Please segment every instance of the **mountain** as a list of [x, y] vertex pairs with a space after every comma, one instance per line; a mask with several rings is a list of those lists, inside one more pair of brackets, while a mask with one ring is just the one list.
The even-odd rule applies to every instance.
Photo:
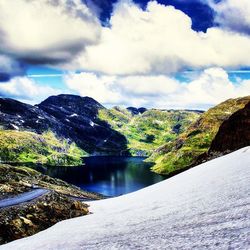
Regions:
[[29, 105], [12, 99], [6, 98], [0, 98], [0, 128], [5, 129], [26, 130], [34, 132], [41, 133], [50, 129], [57, 130], [60, 128], [61, 124], [52, 116], [44, 112], [36, 106]]
[[[153, 168], [155, 172], [168, 175], [187, 168], [200, 159], [202, 155], [207, 154], [212, 142], [222, 123], [228, 119], [232, 114], [241, 109], [250, 101], [250, 97], [231, 99], [205, 112], [186, 110], [161, 110], [130, 107], [126, 109], [120, 107], [106, 108], [92, 98], [73, 95], [60, 95], [49, 97], [40, 104], [33, 106], [10, 99], [0, 99], [0, 137], [1, 141], [0, 155], [1, 159], [10, 160], [38, 162], [56, 165], [60, 163], [72, 165], [80, 164], [82, 156], [87, 154], [96, 155], [118, 155], [151, 156], [148, 160], [157, 163]], [[235, 126], [247, 127], [236, 122], [238, 118], [233, 118]], [[228, 133], [224, 131], [222, 138], [226, 137]], [[57, 145], [53, 148], [53, 143]]]
[[206, 161], [222, 156], [231, 152], [250, 145], [250, 101], [244, 108], [237, 111], [231, 115], [228, 119], [223, 122], [219, 128], [218, 132], [214, 138], [208, 151], [201, 155], [200, 155], [195, 164], [199, 164]]
[[195, 121], [200, 117], [200, 112], [196, 111], [174, 110], [165, 110], [151, 109], [147, 110], [143, 108], [132, 108], [132, 107], [125, 109], [119, 107], [115, 107], [110, 109], [99, 109], [98, 118], [110, 124], [112, 128], [125, 136], [127, 140], [127, 146], [131, 155], [138, 156], [148, 156], [161, 145], [165, 144], [166, 142], [174, 140], [180, 133], [184, 131]]
[[226, 120], [222, 124], [219, 129], [219, 130], [211, 144], [211, 146], [209, 150], [209, 154], [221, 153], [234, 151], [247, 146], [250, 145], [250, 101], [244, 108], [239, 110], [233, 114]]
[[159, 183], [129, 194], [105, 200], [89, 202], [91, 215], [84, 216], [69, 220], [63, 221], [48, 229], [31, 237], [15, 241], [1, 247], [2, 250], [16, 249], [20, 250], [47, 249], [162, 249], [249, 249], [249, 178], [250, 146], [205, 163]]
[[40, 109], [56, 119], [63, 126], [54, 132], [73, 141], [82, 149], [91, 154], [108, 154], [119, 155], [123, 153], [125, 154], [127, 150], [127, 141], [125, 137], [117, 131], [113, 130], [107, 122], [103, 121], [98, 118], [98, 112], [103, 109], [107, 109], [93, 99], [88, 97], [83, 97], [72, 95], [61, 95], [57, 96], [52, 96], [47, 99], [37, 106]]
[[[9, 162], [16, 158], [17, 160], [24, 159], [40, 162], [51, 163], [50, 159], [47, 160], [35, 149], [40, 145], [44, 152], [51, 151], [50, 153], [43, 153], [48, 157], [57, 155], [59, 158], [54, 163], [66, 160], [60, 153], [68, 154], [66, 150], [61, 146], [57, 150], [53, 150], [49, 144], [41, 145], [38, 142], [45, 141], [43, 136], [49, 131], [58, 144], [70, 144], [75, 143], [74, 147], [78, 152], [75, 159], [75, 164], [79, 163], [80, 154], [105, 155], [123, 155], [148, 156], [157, 148], [161, 145], [176, 138], [182, 132], [193, 122], [198, 119], [200, 113], [196, 111], [169, 110], [161, 110], [130, 107], [126, 109], [118, 107], [107, 109], [92, 98], [73, 95], [60, 95], [49, 97], [41, 103], [34, 106], [11, 99], [0, 98], [0, 136], [8, 138], [14, 143], [9, 147], [7, 141], [3, 140], [0, 152], [0, 157], [8, 156]], [[31, 154], [21, 152], [22, 144], [20, 141], [25, 139], [24, 151], [28, 152], [29, 145], [33, 145]], [[15, 130], [20, 132], [16, 138], [12, 140], [15, 135]], [[8, 148], [14, 149], [7, 154], [5, 149]], [[68, 164], [73, 164], [72, 160], [68, 159]], [[36, 137], [36, 143], [33, 142]], [[82, 150], [81, 154], [78, 153]]]
[[35, 106], [26, 104], [10, 99], [0, 99], [0, 127], [3, 129], [9, 129], [23, 131], [29, 131], [41, 134], [50, 130], [58, 137], [75, 143], [80, 148], [90, 154], [111, 154], [118, 155], [122, 152], [126, 152], [127, 148], [126, 144], [127, 144], [126, 138], [118, 132], [112, 129], [108, 123], [99, 119], [98, 116], [98, 111], [105, 108], [93, 99], [88, 97], [83, 97], [71, 95], [60, 95], [58, 96], [51, 96], [40, 104]]
[[141, 108], [129, 107], [126, 109], [133, 115], [137, 115], [142, 114], [147, 111], [147, 109], [142, 107]]
[[[200, 116], [200, 118], [174, 140], [158, 148], [148, 161], [153, 161], [156, 163], [152, 170], [158, 173], [167, 175], [171, 175], [188, 168], [192, 165], [195, 165], [197, 161], [199, 162], [201, 156], [207, 153], [216, 135], [224, 121], [230, 118], [232, 114], [244, 108], [246, 104], [250, 103], [250, 96], [240, 98], [230, 99], [210, 109], [206, 112]], [[247, 127], [241, 128], [241, 137], [244, 137], [246, 132]], [[235, 126], [240, 126], [236, 122], [234, 122]], [[225, 138], [225, 132], [223, 136]], [[223, 139], [222, 137], [221, 142], [222, 143]], [[229, 133], [229, 130], [226, 131]], [[246, 144], [249, 145], [249, 142]]]

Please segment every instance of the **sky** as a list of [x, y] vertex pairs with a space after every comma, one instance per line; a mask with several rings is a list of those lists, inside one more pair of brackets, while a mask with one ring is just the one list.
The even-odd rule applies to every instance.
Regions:
[[84, 96], [90, 96], [108, 107], [117, 105], [169, 109], [207, 109], [227, 99], [250, 95], [250, 0], [159, 0], [155, 1], [141, 0], [19, 0], [0, 0], [0, 97], [13, 98], [28, 103], [35, 104], [40, 102], [49, 96], [61, 94], [74, 94]]

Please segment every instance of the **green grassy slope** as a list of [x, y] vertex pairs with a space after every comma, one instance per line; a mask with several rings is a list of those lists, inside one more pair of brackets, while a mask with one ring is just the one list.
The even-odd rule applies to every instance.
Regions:
[[199, 156], [208, 151], [210, 147], [212, 141], [217, 133], [219, 128], [223, 121], [229, 118], [232, 114], [238, 110], [243, 108], [250, 100], [250, 96], [247, 97], [234, 99], [230, 99], [210, 109], [206, 112], [193, 124], [185, 131], [176, 138], [176, 140], [172, 141], [157, 149], [156, 151], [148, 160], [156, 163], [152, 170], [158, 173], [167, 175], [187, 167], [195, 163]]
[[107, 109], [103, 109], [99, 111], [99, 119], [103, 120], [110, 124], [112, 128], [118, 131], [126, 137], [128, 141], [128, 145], [129, 151], [133, 156], [139, 155], [148, 156], [157, 148], [165, 143], [173, 140], [177, 137], [179, 133], [183, 132], [191, 123], [198, 119], [198, 117], [201, 115], [195, 112], [185, 111], [165, 111], [152, 109], [147, 111], [142, 114], [133, 116], [128, 110], [117, 107], [108, 110]]
[[65, 140], [61, 140], [56, 137], [52, 132], [47, 132], [40, 135], [32, 132], [24, 131], [4, 130], [0, 130], [0, 162], [22, 162], [39, 163], [53, 165], [78, 165], [82, 163], [81, 157], [87, 154], [77, 147], [74, 143], [70, 144]]

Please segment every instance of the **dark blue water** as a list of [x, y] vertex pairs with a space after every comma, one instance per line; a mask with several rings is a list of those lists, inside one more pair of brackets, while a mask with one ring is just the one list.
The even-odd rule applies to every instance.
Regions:
[[59, 178], [77, 186], [87, 191], [100, 193], [109, 196], [117, 196], [135, 191], [163, 180], [163, 177], [150, 171], [152, 164], [143, 162], [144, 158], [140, 157], [89, 157], [85, 159], [85, 166], [69, 167], [37, 167], [38, 170], [52, 177]]

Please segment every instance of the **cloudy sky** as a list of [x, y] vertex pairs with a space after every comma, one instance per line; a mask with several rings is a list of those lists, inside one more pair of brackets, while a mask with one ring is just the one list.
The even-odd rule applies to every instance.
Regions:
[[9, 97], [33, 104], [41, 101], [51, 95], [66, 93], [92, 97], [103, 104], [109, 106], [120, 105], [141, 107], [206, 109], [229, 98], [250, 95], [250, 0], [159, 0], [155, 1], [141, 0], [32, 0], [0, 0], [0, 97]]

